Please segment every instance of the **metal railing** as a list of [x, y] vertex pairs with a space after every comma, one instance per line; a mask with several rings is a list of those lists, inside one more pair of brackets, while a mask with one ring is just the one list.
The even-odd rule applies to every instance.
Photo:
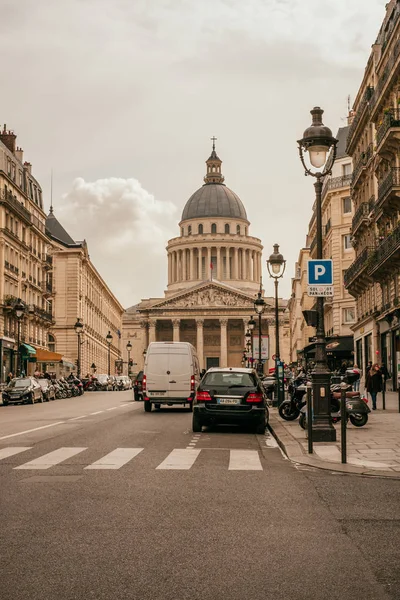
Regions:
[[378, 148], [389, 129], [393, 127], [400, 127], [400, 108], [391, 108], [385, 112], [383, 120], [382, 125], [378, 128], [376, 136], [376, 142]]
[[352, 174], [348, 174], [350, 175], [345, 175], [336, 177], [332, 177], [325, 180], [322, 193], [323, 195], [329, 190], [336, 189], [344, 187], [350, 187], [352, 180]]
[[382, 241], [374, 253], [370, 261], [370, 271], [372, 272], [389, 258], [395, 251], [399, 250], [400, 246], [400, 222], [387, 238]]
[[375, 248], [366, 246], [356, 259], [344, 273], [344, 283], [346, 288], [353, 282], [355, 278], [359, 276], [363, 270], [367, 267], [369, 258], [372, 254]]
[[374, 93], [374, 89], [372, 86], [368, 86], [365, 91], [361, 101], [350, 126], [347, 139], [347, 149], [348, 149], [352, 141], [353, 136], [361, 120], [365, 113], [367, 105]]
[[373, 145], [374, 144], [370, 143], [365, 151], [361, 153], [353, 170], [351, 185], [354, 187], [361, 173], [373, 155]]
[[0, 190], [0, 203], [5, 203], [27, 221], [31, 222], [31, 213], [24, 207], [22, 203], [18, 201], [17, 197], [13, 195], [11, 191], [4, 188]]
[[352, 233], [354, 234], [360, 223], [368, 218], [369, 213], [371, 212], [369, 208], [369, 202], [362, 202], [356, 211], [354, 216], [352, 220]]
[[396, 186], [400, 186], [400, 167], [395, 167], [390, 170], [387, 175], [378, 186], [378, 203], [380, 204], [384, 199], [392, 187]]
[[389, 78], [389, 76], [400, 54], [400, 40], [398, 40], [394, 46], [393, 50], [389, 56], [384, 69], [378, 81], [373, 94], [370, 101], [370, 106], [372, 110], [377, 103]]

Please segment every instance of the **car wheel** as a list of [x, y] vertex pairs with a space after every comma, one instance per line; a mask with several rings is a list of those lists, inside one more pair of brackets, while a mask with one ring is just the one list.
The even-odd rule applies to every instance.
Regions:
[[41, 393], [39, 397], [39, 402], [41, 403], [45, 402], [44, 401], [43, 393]]
[[144, 408], [145, 412], [151, 412], [152, 408], [151, 402], [147, 400], [145, 400], [144, 403]]
[[31, 394], [29, 399], [29, 403], [32, 404], [36, 403], [35, 402], [34, 396], [35, 395]]
[[193, 414], [192, 427], [192, 431], [195, 432], [201, 432], [202, 430], [202, 423], [196, 411]]

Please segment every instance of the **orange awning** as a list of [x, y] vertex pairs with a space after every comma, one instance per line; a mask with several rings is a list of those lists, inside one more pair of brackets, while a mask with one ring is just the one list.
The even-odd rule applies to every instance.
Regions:
[[40, 362], [51, 363], [60, 362], [63, 358], [61, 354], [53, 352], [38, 348], [34, 348], [36, 349], [36, 362]]

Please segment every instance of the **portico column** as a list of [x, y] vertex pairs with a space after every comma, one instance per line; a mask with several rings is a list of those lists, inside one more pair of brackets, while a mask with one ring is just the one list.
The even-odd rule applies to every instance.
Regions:
[[156, 328], [157, 320], [155, 319], [150, 319], [149, 322], [149, 344], [156, 341]]
[[202, 247], [198, 248], [198, 279], [201, 280], [202, 280]]
[[230, 247], [226, 247], [226, 278], [228, 281], [231, 277], [230, 270], [230, 262], [229, 258], [230, 254]]
[[197, 333], [197, 351], [200, 367], [200, 369], [204, 369], [204, 346], [203, 329], [204, 319], [196, 319]]
[[220, 355], [221, 367], [228, 367], [228, 359], [227, 336], [227, 331], [228, 319], [224, 318], [220, 319], [220, 323], [221, 337], [220, 336], [221, 351]]
[[237, 280], [239, 279], [239, 271], [238, 252], [239, 250], [236, 246], [234, 249], [234, 279]]
[[187, 277], [186, 253], [186, 249], [183, 249], [182, 252], [182, 281], [186, 281]]
[[190, 269], [189, 278], [190, 280], [194, 280], [195, 279], [194, 272], [194, 250], [192, 247], [190, 250]]
[[248, 274], [248, 278], [251, 282], [252, 278], [252, 268], [251, 257], [251, 253], [250, 249], [247, 253], [247, 264]]
[[175, 283], [178, 279], [178, 255], [177, 251], [174, 251], [174, 259], [173, 278], [173, 282]]
[[173, 341], [175, 342], [179, 342], [180, 340], [180, 319], [174, 319], [172, 320], [173, 328]]
[[242, 280], [246, 280], [246, 261], [245, 250], [246, 249], [242, 248]]
[[219, 247], [217, 247], [217, 275], [216, 275], [218, 280], [220, 281], [222, 280], [221, 257], [221, 248]]
[[172, 257], [171, 253], [168, 253], [168, 284], [172, 283], [171, 282], [171, 278], [172, 264]]
[[206, 270], [206, 274], [208, 274], [207, 279], [211, 279], [211, 270], [210, 266], [211, 262], [211, 247], [208, 247], [207, 250], [207, 261]]

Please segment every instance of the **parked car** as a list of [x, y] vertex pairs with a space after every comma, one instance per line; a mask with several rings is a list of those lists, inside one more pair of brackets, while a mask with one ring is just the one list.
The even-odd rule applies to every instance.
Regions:
[[130, 389], [131, 385], [131, 382], [129, 377], [125, 375], [120, 375], [115, 377], [116, 383], [116, 389], [121, 390], [126, 390]]
[[134, 381], [133, 387], [134, 393], [134, 400], [137, 401], [142, 401], [143, 399], [143, 378], [144, 372], [142, 369], [137, 375]]
[[39, 384], [41, 387], [44, 401], [50, 402], [48, 401], [53, 400], [57, 399], [56, 398], [56, 395], [55, 388], [51, 381], [52, 380], [50, 380], [46, 378], [41, 378], [37, 380]]
[[106, 374], [100, 374], [96, 376], [96, 377], [98, 385], [100, 386], [103, 391], [111, 391], [113, 390], [113, 386], [114, 384], [112, 378]]
[[266, 394], [260, 378], [253, 369], [245, 368], [210, 368], [203, 377], [197, 389], [193, 409], [193, 432], [200, 432], [203, 425], [220, 424], [253, 425], [257, 434], [263, 434], [269, 417]]
[[146, 355], [142, 385], [145, 412], [151, 412], [153, 403], [157, 410], [163, 404], [171, 405], [176, 404], [183, 406], [188, 405], [190, 410], [192, 409], [195, 390], [200, 380], [200, 371], [198, 358], [194, 346], [187, 342], [151, 342], [149, 346]]
[[43, 402], [43, 392], [38, 380], [33, 377], [25, 377], [21, 378], [14, 378], [7, 386], [3, 392], [3, 404], [7, 405], [11, 403], [28, 403], [33, 404], [36, 402]]

